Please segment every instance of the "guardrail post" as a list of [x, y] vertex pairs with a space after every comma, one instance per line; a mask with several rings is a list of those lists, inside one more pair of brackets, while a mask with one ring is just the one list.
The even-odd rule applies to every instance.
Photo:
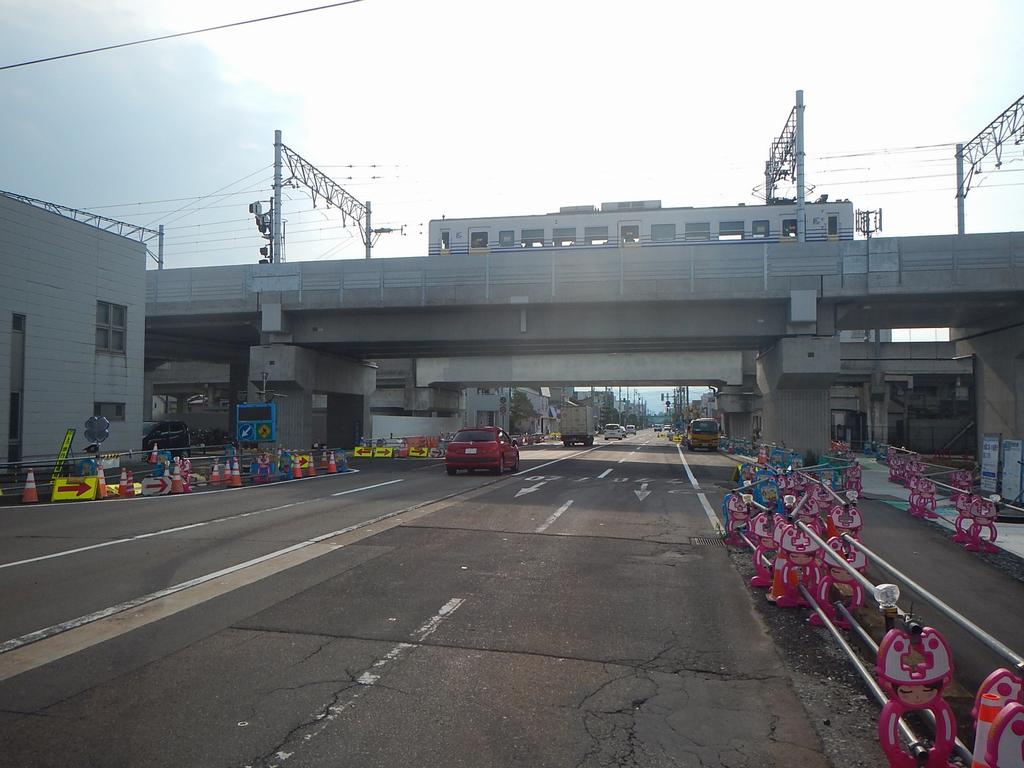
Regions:
[[491, 296], [490, 289], [490, 253], [489, 250], [485, 255], [485, 299], [489, 301]]

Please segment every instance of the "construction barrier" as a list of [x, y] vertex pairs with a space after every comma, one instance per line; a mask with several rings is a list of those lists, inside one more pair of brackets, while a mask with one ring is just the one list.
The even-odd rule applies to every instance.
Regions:
[[408, 456], [411, 458], [425, 458], [429, 457], [430, 449], [424, 446], [425, 447], [410, 447], [408, 450]]
[[94, 476], [89, 477], [83, 476], [69, 476], [52, 478], [51, 501], [73, 501], [92, 500], [96, 498], [98, 483], [98, 477]]
[[375, 447], [372, 451], [372, 456], [375, 458], [392, 458], [394, 455], [394, 448], [385, 446], [386, 447]]
[[368, 446], [356, 446], [353, 451], [353, 457], [373, 457], [375, 448]]

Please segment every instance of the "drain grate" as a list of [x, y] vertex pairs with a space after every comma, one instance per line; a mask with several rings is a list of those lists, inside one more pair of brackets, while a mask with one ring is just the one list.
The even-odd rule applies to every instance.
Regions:
[[698, 546], [725, 547], [725, 543], [721, 538], [713, 537], [715, 538], [698, 536], [696, 537], [690, 537], [690, 541], [691, 545]]

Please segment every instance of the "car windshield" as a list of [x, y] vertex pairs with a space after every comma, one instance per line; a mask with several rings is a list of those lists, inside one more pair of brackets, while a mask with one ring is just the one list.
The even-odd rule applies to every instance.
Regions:
[[492, 442], [496, 440], [496, 433], [485, 430], [465, 430], [456, 434], [453, 442]]
[[710, 420], [692, 422], [691, 427], [694, 434], [698, 433], [713, 434], [719, 431], [718, 421]]
[[607, 430], [612, 430], [621, 429], [621, 426], [617, 424], [607, 424], [605, 428]]

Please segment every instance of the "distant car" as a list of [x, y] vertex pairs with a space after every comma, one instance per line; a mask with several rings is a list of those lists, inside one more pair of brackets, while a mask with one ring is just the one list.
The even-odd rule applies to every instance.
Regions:
[[636, 435], [637, 429], [635, 425], [629, 424], [625, 426], [625, 431], [627, 435]]
[[604, 438], [606, 441], [614, 438], [621, 440], [626, 438], [626, 430], [621, 425], [613, 423], [605, 424], [604, 433]]
[[188, 426], [183, 421], [162, 421], [158, 422], [144, 422], [142, 446], [143, 450], [151, 450], [155, 444], [158, 449], [187, 453], [191, 446], [191, 437]]
[[513, 472], [518, 471], [519, 461], [519, 449], [515, 441], [501, 428], [482, 426], [460, 430], [449, 443], [446, 450], [445, 467], [448, 475], [455, 475], [460, 468], [471, 472], [476, 469], [488, 469], [497, 475], [508, 469]]

